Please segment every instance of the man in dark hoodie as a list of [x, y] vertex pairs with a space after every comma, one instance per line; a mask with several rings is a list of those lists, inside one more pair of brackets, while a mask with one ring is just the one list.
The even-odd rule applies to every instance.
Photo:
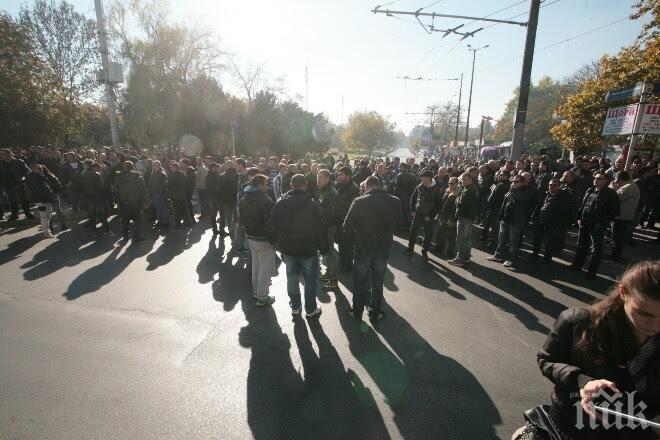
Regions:
[[305, 306], [306, 316], [310, 318], [320, 315], [321, 309], [317, 307], [316, 296], [317, 280], [319, 272], [319, 262], [318, 253], [327, 254], [328, 250], [327, 229], [326, 221], [320, 207], [307, 192], [307, 180], [303, 174], [295, 174], [291, 180], [291, 190], [286, 193], [274, 205], [270, 222], [270, 233], [274, 240], [286, 266], [287, 280], [287, 288], [290, 299], [290, 305], [294, 316], [300, 315], [302, 308], [299, 283], [301, 272], [304, 278], [305, 288]]
[[428, 260], [428, 251], [432, 241], [435, 222], [435, 218], [441, 209], [442, 203], [442, 195], [439, 190], [439, 186], [434, 179], [434, 173], [430, 170], [425, 170], [422, 174], [422, 181], [414, 190], [410, 202], [410, 210], [413, 220], [410, 232], [408, 246], [404, 252], [405, 256], [414, 254], [414, 246], [416, 242], [419, 229], [423, 227], [424, 235], [422, 254], [423, 259]]
[[256, 174], [244, 190], [244, 196], [239, 203], [239, 215], [242, 220], [241, 226], [248, 241], [251, 253], [251, 275], [253, 291], [256, 298], [256, 305], [260, 307], [266, 306], [275, 302], [275, 297], [269, 294], [270, 281], [275, 270], [276, 259], [275, 248], [269, 235], [268, 226], [273, 204], [267, 193], [268, 189], [268, 177], [261, 174]]

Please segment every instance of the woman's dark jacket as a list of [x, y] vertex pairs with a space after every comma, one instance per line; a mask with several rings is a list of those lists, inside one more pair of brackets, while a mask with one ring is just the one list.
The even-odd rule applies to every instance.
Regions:
[[614, 313], [610, 322], [623, 322], [617, 328], [613, 324], [608, 328], [607, 335], [609, 348], [601, 361], [587, 352], [578, 345], [585, 328], [590, 322], [591, 314], [586, 308], [576, 308], [563, 311], [558, 318], [542, 349], [536, 357], [543, 375], [555, 384], [550, 413], [558, 424], [561, 430], [575, 439], [651, 439], [656, 438], [651, 430], [611, 430], [605, 431], [602, 427], [594, 431], [585, 432], [589, 425], [587, 415], [583, 413], [582, 420], [586, 428], [580, 431], [575, 428], [578, 418], [576, 405], [580, 405], [580, 389], [591, 380], [606, 379], [614, 382], [622, 392], [631, 392], [636, 390], [635, 403], [642, 401], [649, 407], [644, 413], [647, 419], [651, 419], [660, 413], [660, 334], [647, 340], [638, 353], [634, 353], [634, 347], [632, 330], [622, 308]]

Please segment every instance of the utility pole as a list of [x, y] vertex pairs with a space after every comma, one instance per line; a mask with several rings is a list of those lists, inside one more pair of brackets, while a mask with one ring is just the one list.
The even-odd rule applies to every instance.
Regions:
[[467, 149], [468, 144], [469, 128], [471, 106], [472, 92], [473, 88], [474, 72], [476, 57], [476, 52], [482, 49], [489, 47], [489, 44], [478, 48], [473, 48], [472, 46], [468, 45], [469, 50], [473, 52], [473, 58], [471, 78], [468, 106], [466, 122], [465, 135], [465, 148]]
[[115, 97], [113, 87], [110, 76], [110, 66], [107, 43], [107, 36], [104, 12], [103, 9], [102, 0], [95, 0], [95, 7], [97, 19], [99, 47], [102, 63], [103, 72], [101, 76], [101, 80], [105, 85], [105, 91], [108, 116], [110, 124], [111, 136], [113, 149], [118, 150], [120, 146], [117, 122]]
[[458, 105], [456, 121], [456, 126], [454, 142], [456, 148], [458, 145], [458, 136], [460, 119], [461, 111], [462, 86], [463, 80], [463, 73], [461, 73], [459, 91]]
[[531, 75], [536, 35], [541, 0], [531, 0], [531, 3], [527, 31], [520, 84], [520, 90], [517, 108], [515, 115], [510, 159], [518, 159], [523, 152], [524, 135], [529, 94], [531, 83]]

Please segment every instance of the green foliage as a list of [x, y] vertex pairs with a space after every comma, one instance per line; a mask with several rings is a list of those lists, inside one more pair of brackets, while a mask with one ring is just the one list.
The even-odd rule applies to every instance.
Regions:
[[342, 139], [348, 151], [355, 153], [365, 154], [369, 157], [382, 156], [389, 154], [396, 149], [398, 143], [395, 131], [396, 124], [390, 122], [381, 115], [373, 110], [369, 112], [356, 112], [349, 116], [348, 124], [344, 129], [342, 133]]
[[[540, 79], [537, 84], [531, 86], [529, 98], [527, 120], [525, 130], [525, 144], [530, 152], [537, 151], [542, 148], [561, 148], [560, 143], [550, 135], [550, 129], [559, 121], [555, 110], [565, 101], [572, 89], [572, 85], [567, 82], [554, 80], [547, 76]], [[519, 93], [519, 89], [515, 89], [513, 98], [507, 104], [504, 114], [497, 122], [493, 136], [493, 141], [498, 144], [506, 141], [510, 141], [513, 129], [513, 119], [517, 105]]]
[[[603, 144], [624, 142], [626, 138], [620, 137], [604, 138], [601, 134], [603, 124], [609, 104], [603, 99], [608, 91], [630, 86], [640, 82], [657, 80], [660, 69], [660, 35], [658, 31], [658, 21], [660, 17], [660, 7], [657, 1], [646, 0], [636, 3], [637, 9], [631, 18], [638, 18], [648, 13], [653, 14], [650, 23], [645, 26], [640, 38], [631, 45], [624, 48], [614, 56], [603, 56], [599, 62], [599, 75], [582, 83], [575, 94], [568, 97], [566, 101], [557, 111], [560, 121], [551, 130], [552, 136], [567, 148], [575, 150], [580, 154], [602, 150]], [[617, 105], [625, 105], [627, 101], [620, 101]], [[637, 97], [628, 102], [637, 102]]]

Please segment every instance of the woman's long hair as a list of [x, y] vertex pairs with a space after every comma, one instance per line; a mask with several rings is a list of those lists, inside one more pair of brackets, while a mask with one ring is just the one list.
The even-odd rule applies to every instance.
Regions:
[[[614, 333], [620, 339], [617, 345], [627, 351], [633, 350], [636, 345], [633, 330], [625, 314], [623, 300], [619, 292], [621, 286], [625, 288], [628, 294], [637, 293], [651, 299], [660, 301], [660, 260], [644, 261], [630, 266], [621, 277], [619, 283], [613, 287], [607, 297], [597, 302], [590, 307], [591, 321], [584, 330], [577, 346], [596, 359], [601, 361], [614, 354], [615, 342], [611, 337]], [[618, 353], [624, 356], [632, 353]]]

